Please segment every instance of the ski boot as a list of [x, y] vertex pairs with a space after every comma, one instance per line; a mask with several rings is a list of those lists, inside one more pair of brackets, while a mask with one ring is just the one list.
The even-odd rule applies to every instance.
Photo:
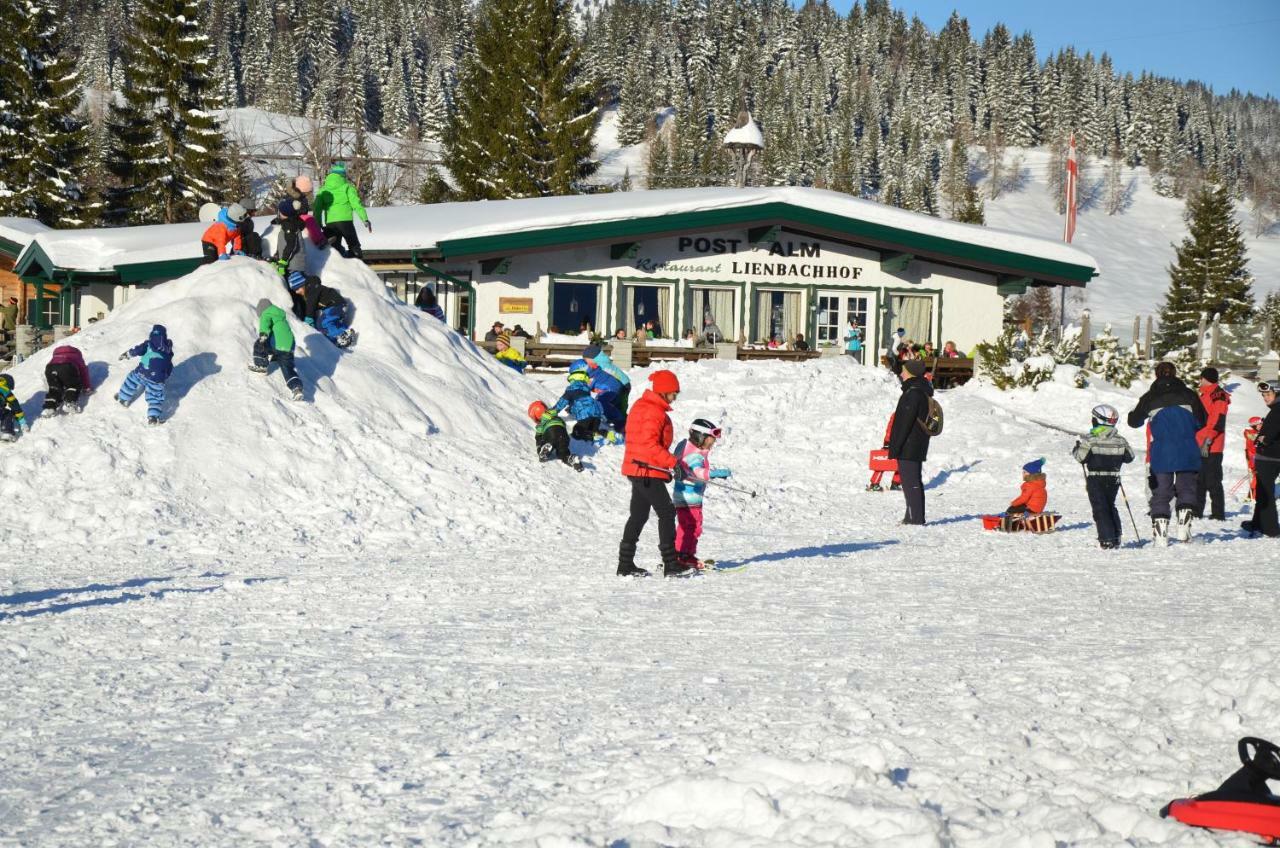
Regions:
[[295, 401], [302, 401], [304, 398], [304, 393], [302, 387], [294, 387], [292, 390], [292, 399]]
[[162, 419], [157, 416], [149, 416], [147, 420], [148, 424], [152, 426], [157, 426], [162, 423]]
[[1168, 534], [1169, 518], [1152, 518], [1153, 540], [1154, 544], [1159, 547], [1165, 547], [1168, 543]]
[[577, 472], [581, 473], [584, 469], [581, 456], [576, 455], [571, 455], [568, 460], [567, 464]]
[[619, 564], [616, 572], [617, 576], [636, 577], [646, 577], [650, 576], [650, 571], [638, 567], [633, 564]]
[[249, 370], [255, 373], [264, 374], [268, 372], [267, 366], [251, 362], [248, 366]]
[[882, 487], [876, 483], [869, 483], [866, 487], [865, 491], [870, 492], [880, 492], [884, 491]]
[[1189, 508], [1178, 509], [1177, 520], [1174, 530], [1174, 537], [1177, 541], [1184, 542], [1189, 542], [1191, 539], [1191, 528], [1193, 517], [1193, 511]]
[[901, 491], [902, 489], [901, 483], [897, 482], [893, 482], [895, 483], [891, 483], [889, 490], [892, 492], [897, 491]]
[[350, 347], [356, 341], [356, 335], [354, 330], [348, 329], [337, 337], [334, 342], [337, 347], [342, 348]]
[[538, 457], [541, 462], [546, 462], [553, 458], [554, 450], [553, 446], [548, 443], [541, 445], [538, 449]]
[[1106, 550], [1117, 549], [1121, 546], [1119, 540], [1110, 539], [1108, 540], [1100, 541], [1100, 548]]
[[113, 398], [123, 407], [128, 408], [129, 402], [124, 399], [117, 393]]

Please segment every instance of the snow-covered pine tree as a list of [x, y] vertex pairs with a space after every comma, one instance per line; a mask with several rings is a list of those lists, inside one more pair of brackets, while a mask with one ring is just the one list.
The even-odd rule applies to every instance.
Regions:
[[1119, 387], [1127, 388], [1142, 375], [1143, 368], [1139, 360], [1134, 345], [1127, 348], [1121, 346], [1118, 338], [1114, 335], [1111, 324], [1107, 324], [1100, 335], [1093, 340], [1093, 347], [1086, 362], [1086, 370]]
[[541, 196], [571, 193], [597, 166], [591, 159], [597, 110], [580, 72], [579, 47], [572, 32], [571, 7], [567, 0], [484, 0], [475, 27], [475, 58], [467, 64], [459, 83], [455, 110], [445, 137], [445, 162], [465, 199]]
[[[31, 86], [28, 64], [24, 61], [17, 39], [7, 37], [0, 39], [0, 216], [29, 216], [33, 205], [30, 174], [32, 152], [28, 143], [30, 127], [29, 101]], [[19, 33], [24, 26], [26, 10], [21, 0], [0, 0], [0, 24], [6, 33]]]
[[211, 62], [208, 40], [200, 31], [197, 0], [139, 0], [123, 63], [125, 79], [121, 105], [113, 106], [112, 133], [114, 141], [109, 168], [118, 181], [109, 198], [109, 214], [120, 223], [168, 223], [195, 219], [198, 206], [223, 195], [226, 172], [222, 135], [212, 111], [220, 106], [209, 73]]
[[1270, 327], [1271, 346], [1273, 350], [1280, 350], [1280, 291], [1272, 291], [1266, 295], [1259, 309], [1259, 322], [1260, 330], [1268, 324]]
[[1195, 340], [1201, 314], [1220, 315], [1224, 324], [1246, 323], [1252, 318], [1254, 303], [1251, 288], [1252, 277], [1247, 268], [1246, 246], [1234, 212], [1232, 199], [1224, 186], [1214, 182], [1206, 184], [1188, 199], [1186, 215], [1190, 232], [1176, 249], [1176, 261], [1169, 267], [1170, 285], [1160, 316], [1160, 329], [1156, 346], [1158, 356], [1191, 345]]
[[88, 148], [88, 136], [79, 114], [81, 103], [81, 87], [74, 63], [63, 51], [62, 29], [56, 11], [51, 5], [24, 0], [25, 12], [23, 24], [13, 35], [27, 67], [25, 99], [20, 106], [28, 115], [27, 134], [24, 141], [29, 147], [27, 179], [30, 214], [48, 225], [63, 228], [82, 226], [87, 223], [89, 199], [81, 182]]

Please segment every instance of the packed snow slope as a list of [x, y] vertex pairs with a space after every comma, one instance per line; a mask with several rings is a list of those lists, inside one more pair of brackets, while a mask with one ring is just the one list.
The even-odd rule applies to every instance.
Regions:
[[[45, 422], [4, 456], [10, 516], [0, 568], [0, 844], [575, 846], [1247, 846], [1249, 839], [1192, 830], [1157, 816], [1168, 799], [1214, 788], [1234, 767], [1238, 736], [1280, 737], [1280, 660], [1268, 610], [1275, 600], [1275, 543], [1239, 536], [1240, 499], [1229, 499], [1232, 523], [1200, 522], [1197, 543], [1158, 550], [1146, 545], [1099, 552], [1068, 435], [1045, 424], [1081, 431], [1095, 402], [1131, 408], [1135, 393], [1054, 385], [1008, 396], [977, 384], [941, 394], [948, 422], [925, 464], [930, 526], [901, 528], [901, 496], [863, 492], [867, 450], [877, 447], [898, 392], [889, 375], [847, 361], [680, 364], [676, 432], [705, 415], [728, 429], [711, 457], [758, 497], [711, 490], [701, 551], [740, 568], [688, 580], [618, 579], [612, 573], [630, 486], [618, 475], [621, 449], [587, 447], [589, 471], [536, 463], [529, 424], [516, 420], [528, 397], [553, 398], [564, 378], [509, 376], [429, 320], [406, 314], [338, 264], [333, 278], [359, 305], [360, 345], [321, 367], [304, 335], [303, 376], [318, 388], [305, 404], [286, 402], [279, 378], [245, 373], [254, 299], [278, 284], [252, 264], [196, 275], [76, 340], [101, 364], [163, 317], [185, 356], [216, 353], [219, 370], [190, 383], [165, 427], [152, 430], [99, 395], [81, 417]], [[1055, 535], [985, 534], [978, 516], [1001, 509], [1018, 491], [1020, 465], [1045, 455], [1051, 507], [1065, 515]], [[1241, 472], [1240, 426], [1261, 408], [1252, 386], [1237, 385], [1228, 437], [1228, 482]], [[1126, 487], [1142, 524], [1143, 471], [1130, 465]], [[652, 525], [641, 540], [642, 565], [658, 562]], [[20, 392], [37, 380], [38, 361], [19, 371]], [[114, 364], [103, 395], [124, 375]]]
[[[53, 547], [188, 535], [227, 542], [269, 529], [275, 535], [349, 542], [369, 533], [403, 534], [405, 539], [437, 540], [460, 528], [448, 503], [465, 502], [471, 488], [495, 486], [509, 460], [525, 451], [522, 408], [534, 394], [516, 375], [436, 320], [398, 302], [361, 262], [313, 255], [327, 284], [337, 288], [353, 303], [358, 343], [346, 352], [290, 316], [297, 342], [296, 365], [305, 385], [305, 402], [293, 402], [277, 369], [265, 376], [247, 370], [258, 329], [258, 303], [266, 299], [289, 311], [289, 297], [271, 265], [243, 257], [203, 267], [186, 277], [154, 288], [65, 342], [81, 349], [97, 388], [80, 416], [40, 416], [49, 348], [11, 369], [32, 426], [31, 434], [5, 449], [0, 496], [28, 502], [33, 494], [58, 509], [17, 510], [6, 523], [10, 535]], [[144, 401], [124, 410], [111, 399], [137, 360], [117, 361], [120, 353], [145, 340], [153, 324], [165, 324], [175, 348], [175, 370], [167, 385], [166, 424], [147, 428]], [[460, 529], [464, 536], [484, 532], [485, 518]], [[512, 518], [492, 516], [495, 526]]]

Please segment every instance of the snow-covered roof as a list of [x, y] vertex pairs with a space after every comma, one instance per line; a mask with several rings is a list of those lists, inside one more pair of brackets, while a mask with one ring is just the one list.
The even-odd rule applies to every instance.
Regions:
[[[449, 256], [449, 248], [467, 240], [519, 236], [540, 231], [647, 220], [691, 213], [713, 213], [780, 205], [808, 214], [815, 213], [843, 219], [852, 228], [885, 228], [901, 235], [945, 240], [959, 247], [966, 245], [1093, 270], [1098, 265], [1090, 255], [1070, 245], [1013, 232], [940, 219], [831, 191], [794, 187], [698, 188], [375, 208], [368, 209], [374, 232], [360, 234], [366, 252], [432, 251]], [[123, 265], [199, 258], [203, 223], [39, 232], [32, 241], [55, 267], [69, 270], [108, 271]], [[261, 232], [269, 218], [255, 219]]]
[[739, 127], [735, 127], [725, 134], [724, 145], [737, 145], [753, 147], [763, 149], [765, 145], [763, 134], [756, 122], [748, 115], [746, 125]]
[[29, 244], [36, 235], [52, 231], [49, 227], [35, 219], [12, 217], [0, 217], [0, 239], [14, 244], [21, 248]]

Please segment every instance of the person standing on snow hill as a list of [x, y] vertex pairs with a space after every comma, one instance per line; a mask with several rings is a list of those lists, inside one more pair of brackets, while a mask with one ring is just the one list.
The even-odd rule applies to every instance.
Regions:
[[240, 220], [237, 227], [241, 240], [243, 253], [255, 259], [263, 259], [261, 235], [256, 232], [253, 216], [257, 210], [257, 201], [253, 198], [247, 197], [241, 199], [239, 203], [246, 211], [244, 218]]
[[1261, 382], [1257, 387], [1269, 410], [1258, 431], [1255, 456], [1256, 478], [1255, 506], [1253, 517], [1241, 525], [1249, 533], [1258, 533], [1273, 538], [1280, 537], [1280, 519], [1277, 514], [1277, 505], [1275, 493], [1277, 478], [1280, 474], [1280, 398], [1277, 393], [1277, 383]]
[[1076, 442], [1071, 455], [1084, 466], [1086, 478], [1086, 491], [1091, 507], [1100, 546], [1104, 549], [1114, 549], [1120, 547], [1121, 521], [1115, 502], [1120, 489], [1122, 466], [1136, 458], [1126, 439], [1115, 430], [1119, 415], [1113, 406], [1102, 404], [1092, 409], [1092, 428], [1084, 439]]
[[248, 211], [239, 203], [233, 203], [229, 206], [221, 209], [214, 223], [209, 226], [202, 236], [201, 243], [203, 254], [202, 263], [206, 264], [221, 260], [228, 260], [233, 254], [244, 255], [242, 236], [239, 227], [240, 223], [248, 217]]
[[532, 402], [526, 412], [535, 426], [535, 446], [541, 463], [557, 459], [577, 471], [582, 472], [581, 458], [571, 453], [569, 437], [563, 420], [540, 400]]
[[43, 405], [44, 412], [60, 413], [66, 404], [75, 412], [81, 412], [80, 397], [92, 393], [90, 376], [82, 355], [77, 348], [64, 344], [55, 349], [45, 371], [48, 388]]
[[933, 394], [932, 385], [924, 378], [925, 364], [919, 360], [910, 360], [901, 365], [902, 392], [895, 412], [888, 446], [889, 458], [897, 460], [906, 509], [902, 523], [909, 525], [925, 525], [925, 501], [921, 467], [927, 456], [930, 437], [923, 424], [929, 413], [929, 401]]
[[1206, 423], [1196, 434], [1202, 457], [1202, 466], [1198, 477], [1194, 518], [1203, 519], [1206, 502], [1211, 502], [1211, 520], [1225, 521], [1225, 499], [1223, 487], [1223, 459], [1227, 416], [1231, 396], [1219, 386], [1219, 375], [1217, 369], [1207, 366], [1201, 373], [1199, 396], [1207, 416]]
[[121, 354], [120, 360], [126, 360], [132, 357], [141, 357], [138, 366], [128, 374], [115, 398], [126, 409], [138, 395], [145, 390], [147, 405], [148, 423], [154, 425], [161, 424], [165, 392], [165, 383], [173, 371], [173, 347], [165, 327], [157, 324], [152, 329], [147, 340]]
[[[325, 235], [333, 246], [346, 256], [363, 260], [363, 253], [353, 220], [354, 215], [359, 215], [369, 233], [373, 232], [371, 224], [354, 185], [347, 180], [345, 163], [337, 162], [333, 166], [316, 198], [315, 208]], [[347, 245], [345, 251], [340, 245], [344, 239]]]
[[287, 198], [279, 203], [276, 222], [280, 228], [280, 234], [277, 240], [273, 261], [292, 299], [295, 316], [302, 320], [306, 314], [306, 305], [301, 295], [301, 286], [307, 272], [307, 263], [302, 234], [304, 226], [299, 214], [299, 202]]
[[670, 450], [673, 439], [673, 426], [668, 414], [680, 391], [679, 380], [670, 370], [659, 370], [650, 375], [651, 389], [646, 390], [633, 407], [629, 417], [629, 431], [621, 472], [631, 483], [630, 512], [620, 545], [617, 572], [618, 576], [647, 576], [650, 572], [635, 565], [635, 556], [640, 536], [652, 510], [658, 517], [659, 544], [664, 576], [676, 576], [691, 570], [679, 561], [675, 544], [675, 509], [665, 484], [672, 479], [677, 460]]
[[346, 321], [347, 302], [339, 290], [323, 285], [319, 277], [312, 275], [304, 275], [296, 271], [290, 271], [287, 282], [292, 293], [296, 293], [301, 297], [304, 323], [321, 331], [326, 338], [340, 348], [347, 348], [355, 342], [356, 334]]
[[320, 247], [326, 245], [326, 240], [322, 231], [311, 212], [312, 205], [311, 196], [313, 185], [311, 178], [306, 175], [298, 175], [290, 179], [289, 183], [285, 188], [285, 196], [277, 208], [283, 210], [286, 202], [295, 211], [303, 225], [305, 231], [315, 246]]
[[283, 309], [265, 300], [259, 302], [259, 335], [253, 347], [253, 360], [249, 370], [264, 374], [268, 373], [271, 362], [276, 362], [295, 401], [303, 400], [303, 384], [294, 367], [294, 337]]
[[601, 391], [600, 397], [602, 404], [607, 400], [616, 408], [624, 420], [628, 410], [631, 385], [630, 377], [612, 361], [608, 354], [604, 353], [600, 345], [590, 344], [583, 349], [582, 357], [591, 370], [593, 385]]
[[1148, 440], [1149, 486], [1151, 493], [1149, 510], [1153, 528], [1153, 539], [1157, 545], [1167, 545], [1171, 515], [1171, 503], [1176, 498], [1177, 521], [1174, 527], [1174, 539], [1189, 541], [1195, 505], [1198, 473], [1201, 466], [1201, 455], [1196, 433], [1205, 425], [1207, 416], [1199, 396], [1177, 377], [1175, 365], [1168, 361], [1157, 364], [1155, 371], [1156, 379], [1128, 416], [1129, 427], [1137, 428], [1146, 423]]
[[692, 421], [688, 437], [677, 445], [674, 454], [678, 458], [673, 496], [677, 523], [675, 543], [679, 563], [684, 566], [701, 570], [706, 566], [697, 556], [698, 543], [702, 533], [704, 492], [711, 479], [728, 479], [732, 475], [728, 468], [711, 468], [709, 452], [722, 435], [721, 429], [712, 422], [702, 418]]
[[16, 440], [19, 432], [30, 432], [30, 425], [14, 392], [15, 382], [10, 374], [0, 374], [0, 441], [12, 442]]

